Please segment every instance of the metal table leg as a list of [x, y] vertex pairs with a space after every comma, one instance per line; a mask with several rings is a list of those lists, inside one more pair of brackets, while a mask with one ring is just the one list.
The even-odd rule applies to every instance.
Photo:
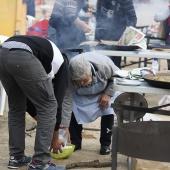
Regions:
[[118, 143], [118, 127], [117, 126], [113, 126], [112, 131], [112, 170], [116, 170], [117, 168], [117, 157]]

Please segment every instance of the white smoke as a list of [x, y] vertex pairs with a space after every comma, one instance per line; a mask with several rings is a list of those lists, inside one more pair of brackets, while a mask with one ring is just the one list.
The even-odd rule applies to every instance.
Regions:
[[96, 6], [97, 0], [89, 0], [88, 3], [93, 6]]
[[[168, 0], [133, 0], [137, 17], [137, 26], [149, 26], [149, 29], [155, 37], [157, 35], [157, 31], [159, 24], [159, 22], [155, 22], [154, 19], [154, 15], [158, 12], [164, 9], [168, 6]], [[96, 6], [97, 0], [88, 0], [88, 2], [95, 10]]]
[[[154, 21], [154, 15], [159, 11], [165, 8], [168, 4], [168, 0], [133, 0], [134, 2], [135, 9], [137, 17], [137, 26], [149, 25], [150, 26], [155, 24], [159, 24]], [[89, 0], [88, 3], [94, 7], [96, 6], [97, 0]]]
[[[162, 10], [166, 7], [167, 7], [168, 3], [168, 0], [149, 0], [148, 1], [149, 2], [147, 3], [142, 3], [136, 2], [136, 4], [134, 0], [135, 9], [137, 16], [137, 26], [149, 25], [150, 26], [155, 24], [159, 24], [154, 21], [154, 15], [158, 12]], [[146, 2], [147, 0], [145, 0]]]

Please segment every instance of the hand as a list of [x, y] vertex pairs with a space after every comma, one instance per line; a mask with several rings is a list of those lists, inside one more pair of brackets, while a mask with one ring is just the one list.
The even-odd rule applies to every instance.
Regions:
[[81, 18], [77, 17], [75, 21], [73, 22], [79, 29], [83, 30], [83, 32], [87, 33], [91, 31], [90, 27], [83, 21], [79, 19]]
[[88, 33], [91, 31], [90, 26], [85, 23], [86, 22], [82, 21], [81, 28], [83, 31], [83, 32]]
[[91, 18], [92, 14], [92, 12], [86, 12], [84, 15], [84, 17], [89, 18], [87, 19]]
[[62, 145], [64, 148], [64, 142], [63, 141], [59, 139], [59, 132], [58, 131], [54, 131], [53, 136], [51, 143], [50, 151], [52, 151], [54, 153], [58, 153], [58, 151], [62, 153], [62, 147], [61, 149]]
[[105, 94], [101, 94], [98, 99], [99, 107], [102, 111], [103, 110], [106, 108], [106, 110], [109, 106], [110, 96], [104, 93]]

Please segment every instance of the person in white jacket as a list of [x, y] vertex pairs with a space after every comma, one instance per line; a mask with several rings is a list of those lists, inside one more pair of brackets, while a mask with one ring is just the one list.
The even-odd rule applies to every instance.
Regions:
[[[156, 22], [161, 22], [165, 21], [165, 44], [170, 46], [170, 0], [168, 0], [169, 5], [164, 9], [155, 14], [154, 19]], [[168, 66], [168, 70], [170, 70], [170, 61], [168, 58], [167, 62]]]

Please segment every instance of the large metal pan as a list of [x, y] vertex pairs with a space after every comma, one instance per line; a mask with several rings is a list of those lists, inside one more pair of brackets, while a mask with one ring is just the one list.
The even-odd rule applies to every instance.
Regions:
[[141, 47], [136, 46], [132, 46], [122, 45], [110, 45], [100, 44], [96, 46], [95, 49], [98, 50], [111, 50], [126, 51], [133, 51], [140, 48]]
[[146, 81], [151, 85], [156, 87], [170, 89], [170, 82], [161, 81], [155, 80], [150, 79], [154, 76], [163, 76], [161, 77], [166, 76], [170, 77], [170, 73], [158, 73], [154, 75], [152, 74], [145, 74], [143, 77], [145, 80]]
[[149, 44], [148, 47], [148, 49], [158, 48], [163, 49], [170, 49], [170, 46], [168, 45], [154, 44]]

